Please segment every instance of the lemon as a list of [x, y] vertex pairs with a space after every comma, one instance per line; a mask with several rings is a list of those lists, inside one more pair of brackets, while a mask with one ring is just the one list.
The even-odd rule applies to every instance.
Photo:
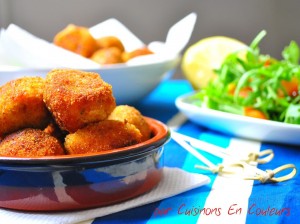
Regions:
[[238, 51], [247, 48], [247, 45], [235, 39], [229, 37], [221, 36], [213, 36], [202, 39], [189, 47], [184, 53], [182, 58], [181, 67], [183, 74], [186, 78], [191, 84], [194, 89], [200, 89], [206, 86], [209, 81], [216, 76], [213, 70], [220, 67], [223, 61], [227, 55], [235, 51]]

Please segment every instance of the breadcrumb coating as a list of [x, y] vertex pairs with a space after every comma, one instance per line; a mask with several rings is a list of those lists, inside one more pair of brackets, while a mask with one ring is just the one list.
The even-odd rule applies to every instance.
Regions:
[[56, 69], [48, 73], [46, 77], [46, 82], [44, 92], [44, 101], [47, 107], [52, 114], [56, 122], [61, 129], [72, 133], [85, 126], [90, 123], [98, 122], [106, 119], [116, 106], [115, 98], [113, 97], [112, 86], [102, 80], [99, 74], [91, 72], [86, 72], [77, 70], [65, 69]]
[[133, 125], [125, 122], [110, 120], [106, 120], [101, 122], [89, 125], [84, 128], [80, 129], [76, 132], [72, 134], [67, 135], [65, 139], [65, 148], [68, 154], [82, 154], [87, 153], [100, 152], [120, 148], [136, 144], [142, 142], [142, 136], [139, 130]]
[[123, 44], [119, 38], [115, 36], [105, 36], [96, 39], [99, 49], [114, 47], [117, 47], [122, 52], [126, 51], [125, 50], [125, 48]]
[[110, 48], [105, 48], [97, 50], [91, 57], [90, 59], [98, 63], [103, 65], [108, 64], [112, 64], [123, 63], [122, 58], [122, 52], [119, 48], [115, 47], [108, 47]]
[[136, 126], [140, 131], [143, 137], [142, 139], [143, 141], [148, 140], [151, 136], [151, 130], [149, 125], [146, 121], [142, 115], [139, 110], [132, 106], [126, 105], [118, 105], [109, 116], [107, 120], [117, 120], [125, 122], [127, 122]]
[[90, 34], [89, 30], [85, 27], [77, 26], [73, 24], [69, 24], [69, 25], [55, 35], [53, 42], [54, 44], [67, 50], [71, 51], [84, 57], [89, 57], [98, 49], [98, 45], [96, 39]]
[[27, 128], [38, 128], [42, 129], [46, 127], [51, 117], [49, 112], [46, 107], [43, 101], [43, 97], [44, 81], [41, 77], [24, 77], [22, 78], [16, 79], [8, 82], [0, 87], [0, 136], [4, 137], [4, 136], [20, 129]]
[[64, 150], [62, 145], [57, 139], [43, 131], [38, 129], [31, 129], [27, 128], [29, 129], [24, 129], [13, 133], [7, 136], [1, 141], [0, 146], [0, 156], [23, 157], [38, 157], [47, 156], [62, 155], [64, 154]]

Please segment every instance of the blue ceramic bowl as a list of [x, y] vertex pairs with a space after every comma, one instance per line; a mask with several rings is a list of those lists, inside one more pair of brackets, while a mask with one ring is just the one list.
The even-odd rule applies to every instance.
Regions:
[[162, 177], [162, 168], [164, 165], [163, 156], [163, 147], [170, 137], [168, 129], [163, 123], [151, 118], [146, 118], [152, 129], [152, 138], [139, 144], [102, 153], [71, 155], [35, 158], [20, 158], [0, 157], [0, 207], [19, 210], [32, 211], [53, 211], [74, 210], [109, 205], [123, 201], [137, 196], [149, 191], [159, 183]]

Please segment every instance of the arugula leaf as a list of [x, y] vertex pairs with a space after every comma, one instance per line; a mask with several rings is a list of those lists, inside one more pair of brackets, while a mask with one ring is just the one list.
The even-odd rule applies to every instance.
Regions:
[[200, 107], [205, 107], [237, 114], [243, 114], [244, 108], [249, 107], [258, 110], [264, 113], [267, 118], [276, 121], [300, 124], [300, 94], [300, 67], [299, 63], [300, 55], [300, 49], [298, 45], [295, 41], [291, 41], [289, 45], [282, 51], [282, 59], [279, 60], [267, 55], [260, 53], [259, 44], [266, 35], [266, 31], [263, 30], [257, 35], [246, 50], [246, 52], [236, 52], [228, 55], [219, 68], [215, 70], [217, 77], [210, 82], [204, 89], [200, 90], [196, 97], [201, 103], [197, 103]]
[[300, 105], [298, 105], [290, 104], [288, 108], [285, 115], [285, 119], [284, 122], [287, 123], [296, 124], [300, 124]]
[[298, 44], [294, 41], [291, 41], [289, 45], [290, 46], [285, 47], [282, 53], [283, 58], [288, 61], [294, 64], [298, 64], [299, 62], [299, 48]]

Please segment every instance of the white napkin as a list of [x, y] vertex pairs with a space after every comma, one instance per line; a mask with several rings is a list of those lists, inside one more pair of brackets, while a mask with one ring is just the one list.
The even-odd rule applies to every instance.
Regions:
[[159, 185], [147, 193], [138, 197], [121, 203], [109, 206], [80, 211], [52, 213], [32, 213], [15, 211], [3, 209], [0, 209], [0, 217], [1, 223], [10, 224], [15, 224], [19, 223], [26, 224], [68, 224], [77, 223], [89, 220], [125, 210], [161, 200], [207, 184], [210, 182], [210, 178], [202, 174], [190, 173], [178, 168], [164, 168], [163, 170], [164, 176]]
[[24, 67], [31, 68], [47, 68], [45, 69], [60, 67], [65, 67], [85, 69], [96, 69], [100, 67], [100, 65], [91, 60], [90, 60], [72, 52], [64, 49], [46, 41], [35, 36], [23, 29], [12, 23], [7, 29], [1, 31], [0, 40], [0, 64], [7, 63], [11, 63], [7, 65]]
[[[0, 71], [7, 68], [7, 66], [15, 66], [16, 68], [47, 69], [62, 67], [81, 69], [98, 69], [104, 67], [91, 60], [57, 46], [49, 42], [37, 37], [14, 24], [10, 24], [7, 29], [0, 29]], [[166, 42], [159, 42], [155, 41], [147, 45], [155, 53], [134, 58], [123, 65], [130, 66], [162, 62], [176, 58], [187, 44], [191, 36], [196, 20], [196, 13], [191, 13], [172, 26], [169, 31], [166, 38]], [[96, 38], [109, 35], [116, 36], [121, 40], [125, 47], [126, 51], [131, 51], [146, 45], [143, 42], [118, 20], [111, 18], [94, 26], [89, 29], [92, 35]]]
[[119, 38], [123, 44], [126, 51], [132, 51], [138, 48], [145, 46], [145, 43], [144, 43], [123, 24], [115, 18], [112, 18], [105, 21], [94, 26], [89, 28], [89, 30], [91, 34], [94, 38], [98, 38], [108, 36], [114, 36]]

